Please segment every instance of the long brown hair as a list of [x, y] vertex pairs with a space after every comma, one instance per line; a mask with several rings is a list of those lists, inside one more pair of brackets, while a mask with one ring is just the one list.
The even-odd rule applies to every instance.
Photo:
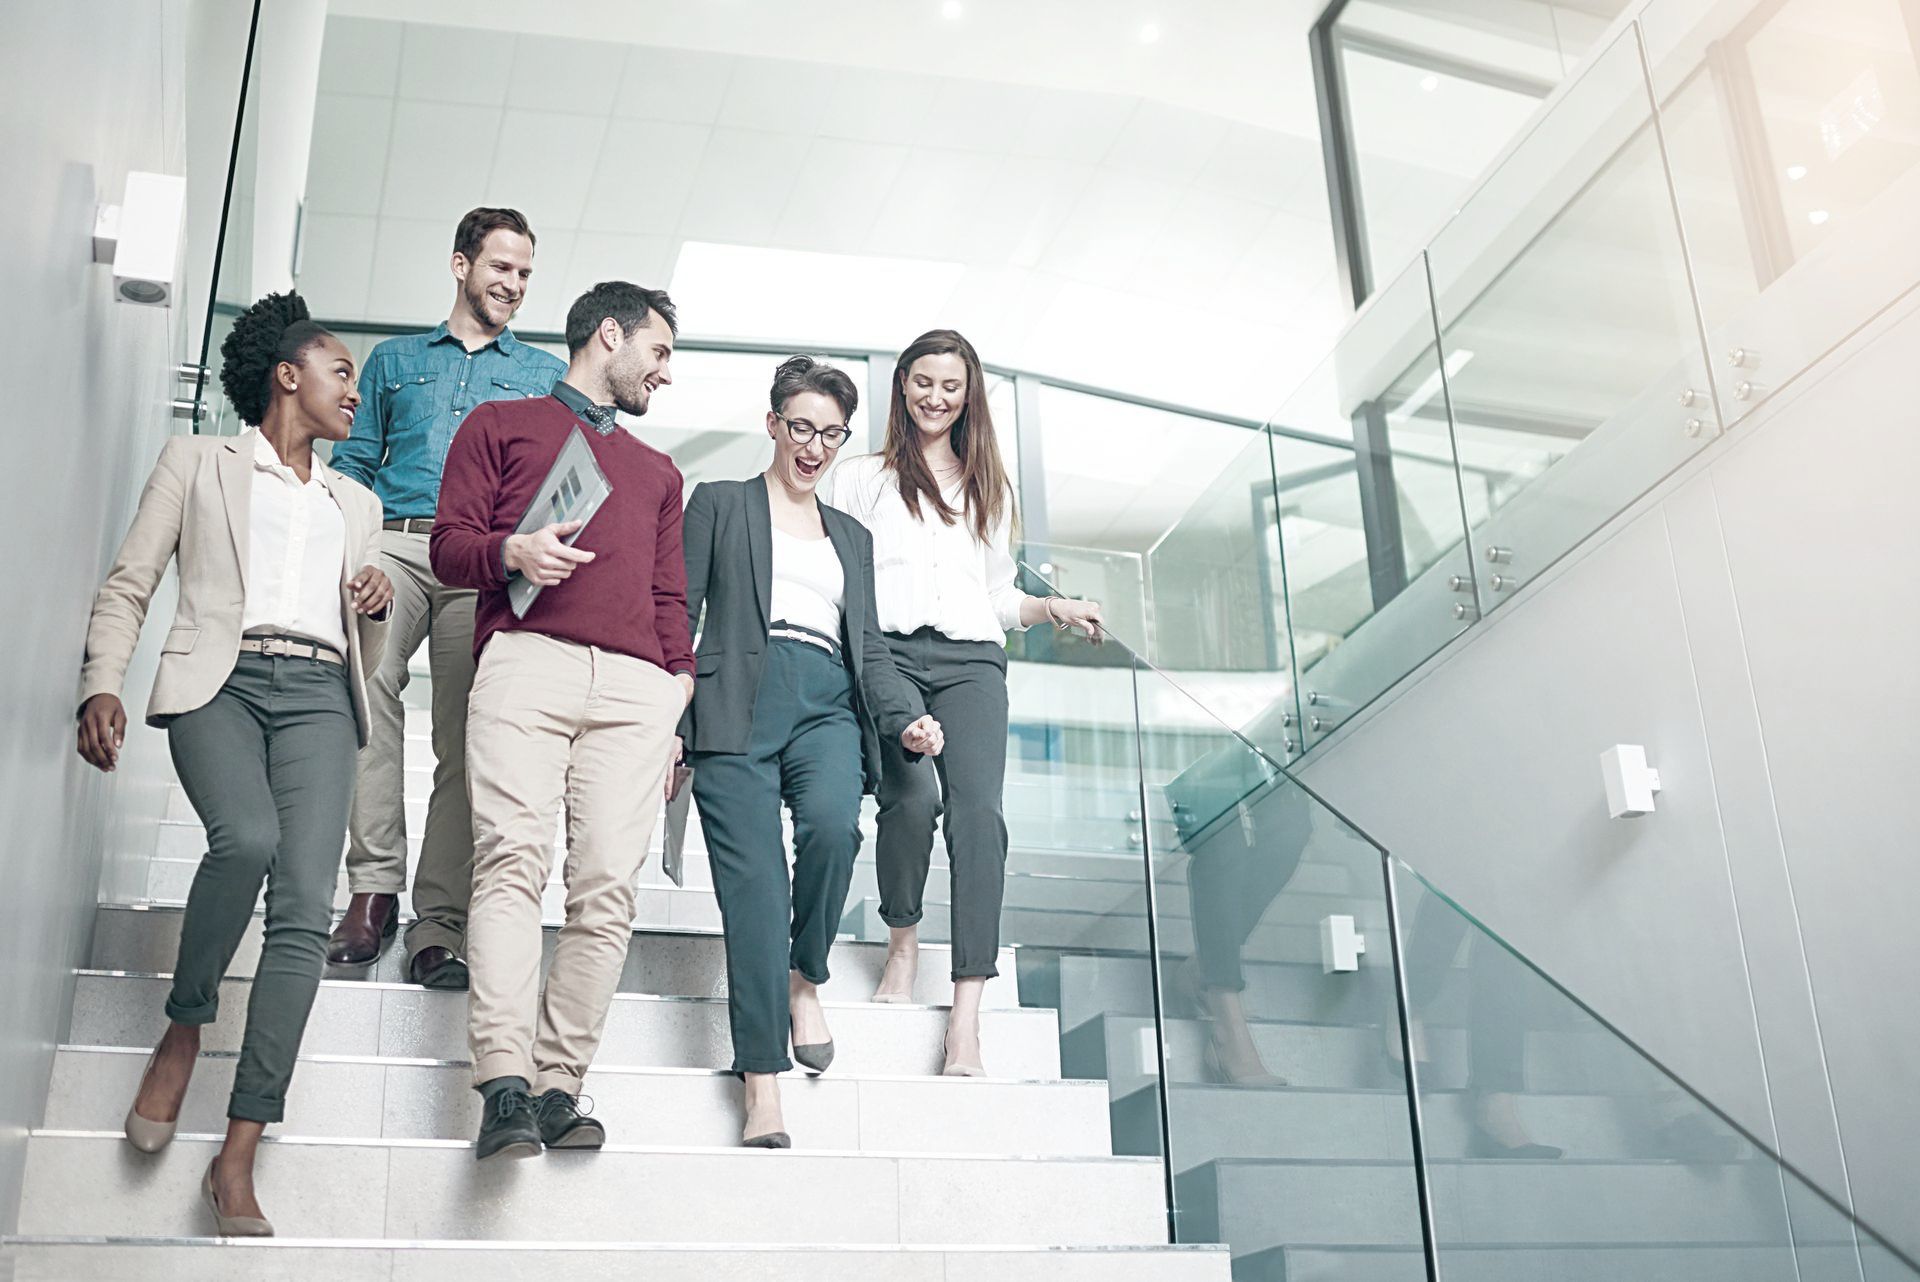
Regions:
[[938, 329], [920, 335], [899, 355], [893, 380], [883, 455], [885, 467], [894, 474], [907, 510], [918, 520], [924, 501], [945, 525], [954, 525], [963, 513], [947, 503], [925, 457], [920, 432], [908, 410], [905, 380], [914, 363], [924, 355], [957, 354], [966, 368], [967, 384], [964, 408], [950, 428], [952, 448], [960, 461], [965, 513], [976, 536], [983, 544], [1011, 506], [1011, 485], [995, 438], [982, 365], [973, 346], [957, 331]]

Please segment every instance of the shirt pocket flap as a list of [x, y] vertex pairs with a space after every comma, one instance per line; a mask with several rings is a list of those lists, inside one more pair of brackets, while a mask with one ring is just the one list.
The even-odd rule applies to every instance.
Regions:
[[520, 377], [508, 375], [493, 375], [490, 380], [496, 390], [496, 399], [504, 399], [508, 397], [516, 397], [531, 398], [546, 394], [538, 391], [532, 383]]
[[183, 654], [191, 652], [201, 631], [196, 627], [175, 627], [170, 629], [162, 646], [162, 653], [176, 653]]

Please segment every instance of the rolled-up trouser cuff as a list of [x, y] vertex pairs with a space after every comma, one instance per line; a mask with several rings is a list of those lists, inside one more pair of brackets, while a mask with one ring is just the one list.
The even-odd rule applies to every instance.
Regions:
[[816, 974], [809, 971], [806, 966], [802, 965], [795, 959], [790, 959], [790, 969], [800, 974], [803, 979], [817, 987], [825, 985], [830, 980], [830, 973], [827, 967], [822, 966]]
[[531, 1092], [535, 1097], [545, 1094], [548, 1090], [557, 1089], [572, 1097], [577, 1097], [582, 1093], [583, 1078], [561, 1070], [545, 1070], [534, 1076]]
[[350, 894], [381, 894], [399, 896], [406, 892], [407, 887], [404, 879], [375, 873], [359, 873], [348, 863], [348, 889]]
[[171, 1021], [182, 1025], [199, 1026], [210, 1024], [216, 1020], [218, 1012], [218, 999], [199, 1006], [186, 1006], [177, 1003], [170, 997], [165, 1004], [165, 1012]]
[[916, 910], [909, 915], [901, 916], [890, 915], [883, 908], [879, 914], [883, 922], [891, 928], [904, 928], [917, 925], [923, 918], [923, 910]]
[[233, 1120], [241, 1120], [266, 1124], [278, 1123], [284, 1119], [284, 1100], [252, 1095], [244, 1095], [237, 1092], [231, 1095], [227, 1116]]
[[981, 966], [956, 966], [951, 973], [951, 979], [955, 981], [971, 978], [984, 978], [988, 979], [998, 977], [999, 971], [994, 963], [989, 962]]
[[789, 1058], [782, 1056], [776, 1059], [756, 1060], [736, 1058], [730, 1070], [735, 1074], [754, 1073], [779, 1073], [788, 1071], [794, 1066]]
[[476, 1087], [500, 1077], [517, 1077], [531, 1082], [536, 1075], [529, 1059], [511, 1051], [493, 1051], [480, 1056], [474, 1063], [473, 1082]]

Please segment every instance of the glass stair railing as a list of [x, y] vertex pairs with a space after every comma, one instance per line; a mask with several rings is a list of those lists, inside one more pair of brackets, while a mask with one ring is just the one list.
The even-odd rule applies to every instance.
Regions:
[[[1279, 761], [1211, 713], [1176, 680], [1116, 639], [1099, 650], [1095, 681], [1056, 694], [1042, 719], [1058, 753], [1044, 769], [1084, 818], [1038, 822], [1008, 804], [1013, 845], [1003, 937], [1016, 953], [1021, 1004], [1058, 1010], [1063, 1075], [1107, 1082], [1114, 1151], [1164, 1158], [1174, 1241], [1229, 1243], [1236, 1280], [1379, 1279], [1797, 1282], [1920, 1278], [1915, 1263], [1732, 1121], [1293, 778]], [[942, 872], [937, 868], [922, 936], [941, 939]], [[1125, 824], [1140, 848], [1120, 853], [1092, 834]]]

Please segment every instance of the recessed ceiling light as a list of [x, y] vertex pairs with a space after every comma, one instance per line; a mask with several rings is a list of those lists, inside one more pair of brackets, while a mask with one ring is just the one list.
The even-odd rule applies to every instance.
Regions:
[[1829, 211], [1823, 209], [1810, 211], [1808, 215], [1809, 222], [1816, 226], [1821, 225], [1828, 221], [1830, 216]]
[[1419, 81], [1419, 85], [1422, 90], [1430, 93], [1436, 91], [1439, 85], [1439, 77], [1434, 74], [1428, 74]]
[[1159, 41], [1161, 34], [1161, 27], [1156, 23], [1148, 22], [1141, 27], [1138, 34], [1139, 41], [1144, 44], [1151, 44]]
[[957, 21], [963, 16], [964, 8], [960, 0], [944, 0], [941, 10], [942, 16], [949, 21]]
[[1808, 171], [1805, 165], [1795, 164], [1787, 167], [1785, 171], [1787, 177], [1790, 181], [1799, 182], [1807, 176]]

